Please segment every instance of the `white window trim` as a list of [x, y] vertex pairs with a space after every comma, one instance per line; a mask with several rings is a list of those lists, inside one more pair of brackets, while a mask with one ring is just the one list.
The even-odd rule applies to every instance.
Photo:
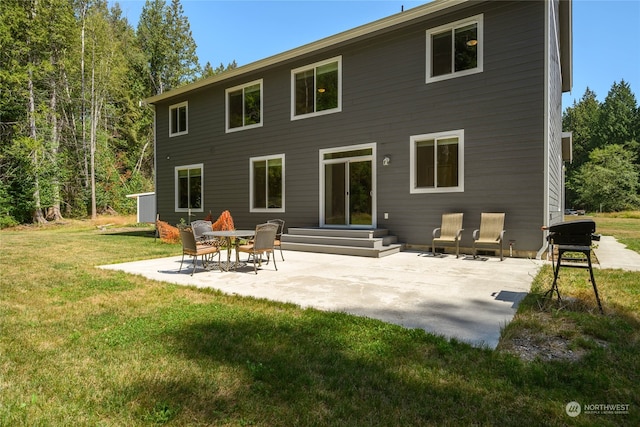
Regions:
[[[410, 194], [435, 193], [441, 193], [464, 192], [464, 129], [412, 136], [410, 138]], [[451, 137], [458, 137], [458, 186], [454, 187], [446, 187], [424, 188], [416, 186], [416, 169], [415, 146], [417, 142], [427, 140], [448, 138]], [[434, 158], [434, 162], [438, 160]]]
[[[427, 30], [426, 35], [426, 84], [430, 83], [479, 73], [483, 72], [483, 53], [484, 47], [483, 14], [479, 14], [468, 18]], [[453, 71], [448, 74], [431, 77], [431, 59], [432, 55], [431, 36], [432, 34], [441, 32], [445, 30], [453, 30], [453, 29], [466, 26], [473, 23], [477, 23], [477, 38], [478, 42], [477, 49], [477, 67], [472, 69], [457, 72]]]
[[[229, 88], [225, 90], [225, 125], [226, 133], [228, 133], [240, 131], [264, 126], [263, 125], [263, 104], [264, 100], [263, 91], [263, 79], [260, 79], [244, 84]], [[255, 124], [239, 126], [240, 127], [230, 128], [229, 125], [229, 93], [237, 91], [243, 89], [243, 107], [244, 105], [244, 89], [251, 86], [257, 85], [258, 83], [260, 86], [260, 122]]]
[[[342, 56], [339, 56], [321, 61], [301, 67], [291, 70], [291, 121], [303, 119], [341, 112], [342, 110]], [[334, 62], [338, 62], [338, 106], [332, 109], [312, 112], [307, 114], [295, 115], [295, 75], [298, 73], [319, 67]]]
[[[285, 153], [280, 154], [254, 157], [249, 158], [249, 208], [251, 213], [260, 212], [285, 212], [285, 194], [286, 196], [285, 187]], [[253, 206], [254, 194], [254, 172], [253, 164], [257, 161], [267, 161], [273, 159], [282, 159], [282, 207], [278, 208], [256, 208]]]
[[[188, 134], [188, 100], [180, 103], [171, 105], [169, 107], [169, 137], [178, 136]], [[181, 107], [185, 107], [185, 118], [186, 116], [185, 130], [180, 132], [172, 133], [171, 131], [173, 127], [172, 118], [172, 111]]]
[[[204, 167], [202, 162], [198, 164], [184, 165], [174, 167], [174, 185], [175, 207], [175, 212], [204, 212]], [[179, 170], [190, 169], [197, 169], [198, 167], [201, 171], [201, 208], [179, 208], [179, 196], [178, 192], [179, 188], [178, 181], [179, 178], [178, 173]], [[190, 222], [190, 218], [189, 220], [186, 222]]]

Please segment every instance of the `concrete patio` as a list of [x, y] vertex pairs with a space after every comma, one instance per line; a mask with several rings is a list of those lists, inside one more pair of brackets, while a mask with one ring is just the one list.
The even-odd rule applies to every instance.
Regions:
[[460, 340], [476, 346], [495, 348], [498, 343], [501, 329], [513, 318], [519, 302], [529, 291], [532, 280], [544, 262], [534, 260], [507, 258], [502, 262], [496, 257], [484, 257], [474, 260], [471, 256], [437, 255], [408, 251], [382, 258], [368, 258], [338, 255], [284, 251], [285, 261], [276, 252], [278, 272], [274, 270], [273, 263], [263, 264], [255, 276], [252, 262], [236, 271], [224, 272], [217, 270], [205, 271], [199, 263], [195, 274], [191, 277], [192, 263], [188, 261], [179, 273], [180, 256], [103, 266], [101, 268], [123, 271], [160, 281], [203, 288], [212, 288], [230, 294], [294, 303], [304, 308], [309, 307], [327, 311], [335, 311], [373, 318], [410, 328], [420, 328], [430, 333]]

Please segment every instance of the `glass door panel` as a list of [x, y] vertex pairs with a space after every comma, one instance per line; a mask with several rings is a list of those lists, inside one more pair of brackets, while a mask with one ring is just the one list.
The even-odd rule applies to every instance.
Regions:
[[349, 202], [349, 224], [354, 225], [372, 225], [372, 162], [368, 160], [366, 161], [352, 161], [348, 163], [349, 171], [349, 192], [348, 196]]
[[325, 191], [324, 204], [324, 210], [325, 224], [330, 225], [346, 225], [346, 202], [347, 200], [345, 163], [332, 163], [324, 165], [324, 187]]

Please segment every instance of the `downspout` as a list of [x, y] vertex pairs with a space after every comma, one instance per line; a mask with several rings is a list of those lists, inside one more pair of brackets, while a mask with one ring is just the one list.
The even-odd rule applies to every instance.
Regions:
[[[550, 117], [550, 62], [549, 57], [550, 53], [551, 29], [551, 24], [553, 5], [554, 0], [549, 0], [544, 2], [545, 6], [545, 31], [544, 68], [545, 72], [544, 81], [544, 136], [544, 145], [543, 149], [544, 163], [543, 168], [544, 186], [542, 227], [548, 227], [550, 222], [549, 199], [549, 170], [550, 166], [549, 161], [549, 129], [550, 125], [549, 121]], [[548, 243], [546, 239], [546, 232], [542, 232], [542, 245], [536, 255], [536, 259], [542, 259], [542, 255], [548, 249]]]
[[157, 114], [156, 113], [156, 108], [155, 104], [146, 104], [150, 105], [153, 111], [153, 136], [154, 158], [154, 181], [155, 203], [155, 218], [158, 219], [158, 200], [157, 167], [157, 154], [156, 119]]

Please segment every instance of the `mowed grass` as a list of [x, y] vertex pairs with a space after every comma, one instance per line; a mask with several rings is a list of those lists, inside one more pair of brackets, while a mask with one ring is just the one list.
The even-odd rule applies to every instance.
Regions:
[[[98, 269], [97, 265], [180, 254], [180, 246], [155, 242], [149, 229], [111, 227], [103, 231], [90, 222], [75, 222], [60, 226], [33, 227], [0, 231], [0, 425], [87, 426], [206, 425], [255, 426], [596, 425], [640, 425], [640, 300], [640, 274], [610, 270], [595, 272], [607, 315], [598, 314], [583, 271], [562, 275], [562, 295], [576, 298], [570, 307], [542, 304], [541, 295], [550, 285], [550, 269], [545, 267], [535, 281], [533, 292], [521, 305], [514, 329], [505, 329], [505, 341], [525, 329], [541, 334], [567, 334], [575, 349], [585, 354], [576, 361], [534, 359], [527, 362], [505, 351], [482, 349], [374, 320], [335, 313], [156, 282], [123, 273]], [[572, 419], [564, 410], [571, 400], [586, 404], [629, 404], [629, 414], [583, 414]], [[636, 220], [630, 239], [640, 239], [640, 220]]]
[[631, 212], [624, 212], [609, 214], [594, 214], [593, 218], [596, 222], [597, 232], [602, 234], [604, 229], [606, 235], [613, 235], [630, 249], [640, 253], [640, 211], [633, 211]]

